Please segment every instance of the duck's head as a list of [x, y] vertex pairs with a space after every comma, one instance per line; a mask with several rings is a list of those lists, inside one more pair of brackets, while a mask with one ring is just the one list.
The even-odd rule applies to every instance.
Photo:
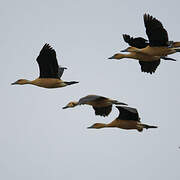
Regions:
[[72, 108], [78, 105], [78, 102], [74, 102], [76, 101], [72, 102], [74, 101], [70, 102], [65, 106], [64, 105], [63, 109]]
[[124, 58], [124, 54], [118, 53], [115, 54], [111, 57], [107, 58], [110, 59], [120, 59]]
[[131, 46], [123, 50], [120, 51], [122, 52], [136, 52], [137, 50], [137, 48]]
[[96, 123], [91, 126], [87, 128], [89, 129], [98, 129], [106, 127], [106, 124], [100, 123]]
[[29, 84], [29, 81], [25, 79], [20, 79], [18, 80], [13, 83], [10, 84], [12, 85], [16, 85], [16, 84], [20, 85]]

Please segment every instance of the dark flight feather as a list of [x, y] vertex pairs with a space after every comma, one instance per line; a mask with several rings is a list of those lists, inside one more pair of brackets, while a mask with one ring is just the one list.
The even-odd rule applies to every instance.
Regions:
[[151, 46], [168, 46], [168, 34], [166, 30], [163, 26], [161, 22], [155, 18], [153, 17], [148, 14], [144, 14], [144, 24], [146, 29], [146, 33], [148, 37], [150, 45]]
[[116, 106], [116, 107], [119, 111], [119, 117], [118, 115], [117, 119], [124, 120], [132, 120], [140, 122], [140, 120], [137, 110], [135, 108], [120, 106]]
[[112, 109], [112, 105], [108, 105], [110, 106], [100, 107], [95, 107], [93, 106], [94, 111], [95, 109], [95, 114], [97, 115], [104, 116], [104, 117], [109, 115]]
[[140, 48], [144, 48], [149, 45], [148, 41], [145, 39], [141, 37], [134, 38], [129, 36], [130, 35], [124, 34], [123, 33], [123, 38], [125, 42], [129, 44], [129, 45], [134, 47], [142, 49]]
[[64, 71], [64, 68], [59, 67], [56, 56], [56, 52], [55, 51], [49, 44], [45, 44], [41, 50], [39, 56], [37, 57], [37, 61], [39, 66], [40, 74], [39, 78], [55, 78], [60, 79]]
[[151, 74], [155, 72], [160, 63], [160, 60], [156, 61], [148, 62], [143, 61], [139, 61], [140, 67], [141, 65], [141, 71], [143, 72], [150, 73]]

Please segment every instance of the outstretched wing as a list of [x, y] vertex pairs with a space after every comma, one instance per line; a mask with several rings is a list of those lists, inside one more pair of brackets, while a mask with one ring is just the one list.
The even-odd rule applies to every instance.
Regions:
[[79, 100], [79, 104], [85, 104], [89, 102], [93, 102], [94, 101], [98, 103], [98, 102], [106, 100], [107, 98], [102, 96], [94, 95], [88, 95], [84, 97]]
[[146, 29], [146, 33], [148, 37], [150, 45], [151, 46], [168, 46], [168, 34], [166, 30], [163, 26], [161, 22], [155, 18], [153, 17], [148, 14], [144, 14], [144, 24]]
[[40, 76], [38, 77], [43, 78], [55, 78], [60, 79], [59, 74], [62, 75], [62, 70], [60, 70], [58, 64], [56, 56], [56, 52], [55, 51], [49, 44], [45, 44], [41, 50], [39, 55], [36, 60], [37, 60], [39, 67], [40, 72]]
[[123, 33], [123, 38], [125, 42], [129, 44], [131, 46], [138, 48], [144, 48], [149, 45], [148, 41], [145, 39], [141, 37], [134, 38], [129, 36], [130, 35], [124, 34]]
[[92, 105], [93, 109], [95, 110], [95, 114], [97, 115], [104, 116], [108, 116], [110, 113], [112, 109], [112, 105], [107, 104], [106, 102], [107, 98], [102, 96], [94, 95], [88, 95], [84, 97], [79, 100], [78, 104], [87, 104]]
[[120, 106], [116, 106], [116, 107], [119, 111], [119, 117], [118, 115], [117, 119], [125, 120], [129, 120], [140, 121], [140, 120], [137, 109], [129, 107]]
[[156, 61], [148, 62], [143, 61], [139, 61], [140, 67], [141, 65], [141, 70], [142, 72], [146, 72], [151, 74], [155, 72], [160, 63], [160, 60]]
[[112, 105], [108, 105], [110, 106], [100, 107], [95, 107], [93, 106], [94, 111], [95, 109], [95, 115], [97, 115], [104, 116], [104, 117], [109, 115], [112, 110]]

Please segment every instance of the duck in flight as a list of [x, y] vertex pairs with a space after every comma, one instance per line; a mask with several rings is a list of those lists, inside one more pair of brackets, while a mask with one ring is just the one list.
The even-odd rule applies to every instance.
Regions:
[[69, 81], [71, 82], [61, 80], [61, 77], [64, 71], [64, 69], [68, 69], [67, 68], [59, 66], [57, 61], [56, 54], [55, 50], [48, 44], [45, 44], [41, 50], [39, 55], [36, 60], [39, 66], [40, 74], [39, 78], [36, 79], [31, 81], [29, 80], [24, 79], [20, 79], [13, 83], [11, 84], [14, 85], [18, 84], [20, 85], [29, 84], [41, 87], [48, 88], [56, 88], [63, 87], [74, 84], [79, 83], [75, 81]]
[[180, 52], [180, 49], [176, 48], [180, 46], [180, 42], [176, 42], [170, 41], [168, 39], [168, 34], [167, 32], [160, 21], [153, 17], [148, 14], [144, 14], [144, 22], [146, 29], [146, 33], [148, 37], [149, 41], [141, 37], [134, 38], [129, 36], [130, 35], [123, 34], [124, 41], [128, 43], [131, 47], [129, 47], [124, 50], [121, 51], [124, 52], [129, 52], [129, 54], [126, 54], [118, 53], [108, 59], [115, 59], [130, 58], [138, 60], [141, 66], [141, 70], [144, 72], [151, 73], [155, 72], [156, 69], [160, 63], [160, 59], [176, 61], [176, 60], [165, 56], [172, 54], [176, 52]]
[[119, 111], [119, 115], [115, 120], [108, 124], [100, 123], [96, 123], [89, 127], [87, 128], [92, 129], [96, 129], [114, 127], [129, 130], [135, 129], [139, 131], [140, 132], [142, 132], [144, 128], [146, 129], [153, 128], [157, 128], [157, 126], [153, 126], [145, 124], [142, 124], [140, 121], [140, 117], [139, 117], [137, 109], [129, 107], [123, 106], [116, 106], [116, 107]]
[[[151, 74], [155, 72], [160, 63], [161, 59], [166, 60], [177, 61], [174, 59], [169, 57], [163, 56], [162, 57], [158, 56], [152, 56], [140, 53], [128, 51], [128, 49], [124, 50], [127, 52], [129, 52], [129, 54], [124, 54], [120, 53], [116, 54], [109, 58], [110, 59], [116, 59], [129, 58], [133, 59], [138, 60], [141, 67], [141, 71], [144, 72], [149, 73]], [[141, 37], [134, 38], [129, 36], [129, 35], [124, 34], [123, 37], [124, 41], [130, 45], [132, 47], [140, 48], [144, 48], [148, 46], [148, 44], [149, 44], [147, 40]]]
[[[154, 56], [158, 56], [163, 57], [173, 53], [180, 52], [180, 49], [179, 49], [175, 47], [180, 47], [180, 42], [177, 42], [169, 41], [168, 34], [166, 30], [163, 26], [161, 22], [152, 16], [151, 16], [148, 14], [144, 14], [144, 24], [146, 29], [146, 33], [148, 37], [149, 43], [145, 48], [141, 48], [131, 47], [127, 48], [128, 52], [139, 52], [147, 55]], [[125, 49], [124, 51], [126, 51]]]
[[105, 97], [97, 95], [88, 95], [84, 97], [83, 97], [78, 101], [74, 101], [70, 102], [64, 107], [62, 108], [64, 109], [68, 108], [72, 108], [78, 105], [82, 105], [86, 104], [87, 105], [91, 105], [93, 108], [95, 112], [95, 115], [105, 116], [104, 117], [109, 115], [112, 109], [112, 105], [114, 104], [119, 105], [128, 105], [125, 103], [120, 102], [116, 100], [115, 100]]

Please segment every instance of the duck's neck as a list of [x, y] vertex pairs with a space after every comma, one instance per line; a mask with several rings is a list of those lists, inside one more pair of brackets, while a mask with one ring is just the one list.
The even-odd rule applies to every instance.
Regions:
[[137, 59], [138, 59], [136, 52], [131, 52], [127, 54], [123, 54], [124, 56], [124, 58]]
[[114, 59], [121, 60], [119, 59], [130, 58], [134, 58], [134, 57], [136, 53], [134, 52], [129, 52], [128, 54], [124, 54], [120, 53], [117, 54]]
[[32, 81], [24, 79], [23, 82], [22, 80], [20, 84], [23, 85], [28, 84], [32, 84]]
[[115, 127], [116, 127], [114, 123], [115, 122], [112, 122], [107, 124], [103, 123], [99, 123], [99, 127], [102, 128]]
[[71, 102], [73, 103], [73, 107], [74, 107], [80, 104], [78, 103], [80, 102], [75, 101]]
[[100, 128], [98, 129], [103, 128], [107, 127], [107, 124], [103, 123], [98, 123], [98, 127], [96, 128]]

